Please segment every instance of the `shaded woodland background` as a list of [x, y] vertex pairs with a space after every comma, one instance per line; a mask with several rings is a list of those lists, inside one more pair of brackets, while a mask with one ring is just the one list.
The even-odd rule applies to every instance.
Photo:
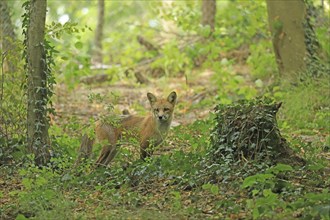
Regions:
[[[213, 0], [179, 1], [37, 1], [0, 1], [1, 41], [0, 112], [0, 219], [189, 219], [213, 218], [223, 219], [330, 219], [329, 192], [330, 101], [329, 78], [330, 39], [329, 1], [319, 0], [273, 1], [217, 1]], [[127, 109], [130, 113], [143, 115], [150, 111], [145, 93], [167, 94], [175, 89], [179, 97], [171, 134], [149, 161], [138, 161], [138, 149], [123, 147], [111, 167], [94, 170], [93, 165], [95, 157], [78, 167], [74, 166], [82, 134], [92, 133], [94, 121], [107, 115], [118, 114]], [[98, 155], [101, 146], [97, 146], [93, 154]]]

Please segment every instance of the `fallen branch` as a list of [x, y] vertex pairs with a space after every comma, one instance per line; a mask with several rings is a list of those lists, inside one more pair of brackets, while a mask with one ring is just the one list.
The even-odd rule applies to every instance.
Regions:
[[105, 81], [109, 81], [113, 78], [107, 74], [96, 74], [98, 75], [88, 76], [82, 77], [80, 80], [81, 83], [88, 84], [89, 86], [89, 84], [105, 82]]

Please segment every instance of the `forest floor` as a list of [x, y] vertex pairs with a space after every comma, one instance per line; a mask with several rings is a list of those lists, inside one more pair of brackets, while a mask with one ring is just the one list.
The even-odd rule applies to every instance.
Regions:
[[[178, 93], [178, 103], [176, 108], [172, 131], [164, 146], [156, 152], [156, 156], [172, 154], [173, 157], [163, 157], [163, 163], [155, 170], [161, 173], [156, 177], [142, 169], [141, 174], [147, 176], [134, 181], [135, 176], [129, 176], [131, 184], [108, 185], [115, 182], [116, 174], [108, 175], [106, 170], [103, 174], [89, 174], [85, 176], [73, 177], [70, 172], [58, 173], [46, 169], [24, 168], [18, 172], [9, 169], [0, 175], [0, 219], [25, 219], [29, 218], [40, 219], [210, 219], [251, 219], [259, 209], [262, 216], [268, 219], [294, 219], [307, 216], [314, 216], [304, 214], [308, 208], [300, 207], [294, 209], [290, 208], [297, 193], [304, 190], [311, 193], [315, 193], [315, 198], [300, 197], [313, 204], [320, 204], [312, 199], [327, 201], [328, 193], [325, 188], [329, 185], [330, 169], [313, 171], [300, 169], [291, 174], [289, 191], [285, 192], [287, 197], [283, 199], [277, 196], [271, 198], [263, 197], [259, 198], [251, 196], [251, 192], [242, 188], [244, 170], [238, 170], [230, 177], [214, 177], [222, 182], [215, 182], [197, 186], [199, 180], [191, 179], [194, 175], [180, 171], [186, 169], [194, 169], [196, 161], [194, 149], [194, 140], [206, 141], [210, 131], [210, 125], [204, 126], [193, 123], [201, 119], [207, 119], [216, 104], [217, 86], [214, 81], [214, 73], [210, 71], [204, 71], [190, 78], [184, 77], [153, 79], [146, 85], [140, 85], [136, 83], [134, 78], [123, 79], [112, 83], [105, 82], [88, 85], [80, 84], [73, 89], [69, 89], [63, 84], [57, 85], [54, 105], [57, 115], [51, 118], [51, 124], [63, 128], [74, 119], [83, 124], [88, 122], [90, 118], [95, 118], [107, 113], [106, 106], [110, 104], [115, 107], [114, 113], [121, 113], [125, 108], [132, 114], [144, 114], [150, 109], [146, 96], [147, 91], [166, 96], [173, 90]], [[329, 164], [330, 158], [328, 153], [320, 153], [315, 155]], [[70, 145], [69, 139], [80, 140], [79, 132], [70, 130], [72, 136], [67, 140]], [[259, 190], [264, 190], [267, 184], [275, 184], [275, 179], [267, 179]], [[309, 140], [320, 139], [324, 138], [324, 131], [317, 137], [308, 135]], [[153, 168], [148, 165], [143, 165], [146, 169]], [[248, 67], [239, 67], [246, 72]], [[79, 143], [73, 142], [75, 146], [79, 148]], [[117, 176], [119, 183], [123, 176]], [[253, 83], [247, 78], [246, 83]], [[257, 204], [262, 202], [262, 208]], [[126, 171], [117, 171], [122, 174]]]
[[[122, 110], [127, 109], [132, 114], [145, 114], [150, 108], [146, 95], [149, 92], [165, 97], [172, 91], [176, 91], [178, 95], [178, 106], [175, 110], [175, 117], [171, 126], [187, 125], [192, 123], [197, 120], [206, 118], [215, 106], [201, 105], [197, 108], [192, 107], [205, 99], [213, 99], [216, 95], [216, 85], [210, 84], [213, 73], [208, 70], [199, 75], [197, 80], [189, 82], [185, 76], [173, 78], [153, 79], [146, 85], [141, 85], [136, 83], [134, 78], [119, 80], [115, 83], [105, 82], [88, 85], [80, 84], [71, 90], [64, 84], [58, 84], [55, 89], [56, 94], [54, 104], [56, 115], [51, 117], [51, 124], [61, 127], [65, 127], [68, 122], [74, 118], [82, 123], [87, 123], [90, 118], [99, 118], [97, 117], [108, 112], [105, 109], [108, 104], [114, 105], [116, 113], [120, 114]], [[152, 219], [156, 218], [163, 219], [185, 219], [178, 210], [175, 213], [164, 211], [160, 213], [159, 209], [166, 209], [165, 204], [165, 200], [173, 197], [171, 187], [166, 182], [160, 181], [151, 185], [147, 184], [141, 184], [145, 187], [135, 187], [134, 191], [140, 191], [143, 195], [154, 194], [152, 201], [146, 203], [146, 207], [132, 208], [128, 205], [117, 205], [110, 201], [101, 194], [93, 190], [89, 193], [89, 187], [80, 190], [88, 194], [87, 199], [75, 198], [78, 189], [71, 189], [63, 192], [68, 199], [78, 204], [72, 211], [75, 216], [82, 212], [87, 213], [87, 219], [101, 219], [105, 218], [116, 219]], [[17, 196], [25, 187], [20, 175], [15, 171], [8, 170], [0, 173], [0, 185], [2, 189], [0, 193], [0, 207], [7, 207], [5, 208], [0, 208], [0, 219], [15, 219], [16, 215], [22, 217], [19, 213], [27, 217], [33, 217], [33, 213], [18, 211], [19, 203], [17, 200]], [[173, 142], [169, 141], [167, 146], [156, 152], [156, 155], [168, 152], [176, 146]], [[110, 210], [99, 212], [95, 218], [95, 210], [100, 204], [112, 206]], [[48, 217], [51, 219], [70, 219], [72, 218], [60, 215], [56, 217]], [[148, 207], [147, 203], [152, 203], [158, 200], [157, 207]], [[97, 97], [102, 98], [90, 102], [90, 96]], [[191, 192], [187, 191], [182, 193], [182, 197], [187, 197]], [[72, 134], [79, 136], [76, 132]], [[104, 202], [98, 203], [101, 199]], [[91, 200], [94, 200], [91, 205]], [[138, 200], [142, 198], [135, 198]]]
[[[85, 121], [90, 117], [95, 117], [106, 113], [105, 108], [108, 104], [114, 105], [116, 111], [119, 115], [121, 111], [127, 109], [132, 114], [144, 113], [151, 110], [146, 96], [147, 92], [151, 92], [157, 95], [165, 97], [172, 91], [176, 91], [178, 95], [178, 100], [177, 102], [179, 107], [175, 109], [175, 117], [173, 125], [186, 124], [192, 123], [193, 121], [207, 117], [210, 111], [212, 111], [214, 106], [204, 105], [198, 105], [198, 108], [192, 108], [205, 99], [214, 99], [217, 94], [217, 86], [212, 81], [213, 72], [209, 71], [205, 71], [197, 76], [199, 77], [190, 82], [185, 76], [156, 79], [151, 79], [149, 84], [143, 85], [136, 83], [134, 79], [124, 79], [114, 82], [116, 83], [105, 82], [88, 85], [81, 84], [71, 91], [63, 84], [59, 85], [56, 89], [56, 99], [54, 107], [57, 115], [54, 119], [55, 123], [62, 124], [62, 119], [76, 116]], [[90, 102], [89, 98], [91, 94], [99, 94], [105, 102]]]

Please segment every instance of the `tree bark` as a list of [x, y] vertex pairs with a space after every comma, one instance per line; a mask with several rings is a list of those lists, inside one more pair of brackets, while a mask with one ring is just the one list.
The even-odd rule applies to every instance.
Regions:
[[279, 71], [282, 77], [287, 78], [291, 78], [296, 73], [306, 70], [306, 61], [308, 53], [306, 48], [304, 22], [306, 22], [306, 7], [303, 0], [297, 0], [281, 1], [267, 0], [268, 17], [272, 38], [273, 46]]
[[202, 0], [202, 19], [201, 23], [204, 27], [205, 26], [209, 25], [212, 33], [214, 30], [215, 24], [216, 6], [216, 0]]
[[30, 153], [34, 154], [36, 164], [40, 165], [44, 165], [50, 160], [50, 142], [48, 132], [49, 124], [47, 116], [48, 91], [47, 86], [47, 64], [44, 41], [45, 31], [45, 26], [47, 2], [46, 0], [30, 0], [30, 7], [29, 15], [30, 21], [27, 30], [27, 76], [28, 95], [27, 124], [27, 133], [28, 149]]
[[95, 49], [94, 47], [93, 63], [99, 63], [101, 64], [103, 62], [102, 47], [103, 32], [104, 22], [104, 9], [105, 5], [104, 0], [98, 0], [98, 16], [97, 25], [95, 33], [94, 43]]

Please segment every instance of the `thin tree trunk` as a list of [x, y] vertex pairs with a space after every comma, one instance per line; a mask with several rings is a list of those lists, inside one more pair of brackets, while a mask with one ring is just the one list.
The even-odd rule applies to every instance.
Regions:
[[30, 0], [30, 9], [29, 16], [30, 20], [27, 32], [27, 54], [28, 76], [28, 97], [27, 134], [28, 148], [29, 152], [35, 155], [35, 162], [39, 165], [44, 165], [50, 160], [50, 144], [48, 132], [49, 122], [48, 124], [47, 113], [48, 92], [47, 85], [47, 64], [44, 41], [47, 0]]
[[103, 34], [104, 20], [104, 9], [105, 5], [104, 0], [98, 0], [98, 17], [96, 30], [95, 35], [94, 44], [95, 48], [94, 49], [93, 62], [101, 64], [103, 62], [102, 45]]
[[215, 24], [216, 6], [216, 0], [202, 0], [202, 19], [201, 24], [204, 26], [209, 25], [212, 33], [214, 30]]
[[0, 30], [1, 48], [3, 52], [2, 56], [4, 56], [5, 65], [3, 69], [6, 72], [12, 73], [16, 71], [16, 64], [17, 66], [16, 60], [18, 59], [18, 55], [17, 48], [15, 44], [16, 40], [16, 36], [14, 30], [14, 26], [12, 23], [10, 14], [10, 10], [8, 6], [6, 1], [0, 1]]
[[269, 24], [273, 39], [273, 46], [279, 71], [283, 78], [291, 78], [294, 74], [306, 69], [306, 59], [308, 54], [306, 49], [305, 36], [304, 22], [306, 22], [306, 7], [303, 0], [277, 1], [271, 0], [267, 0], [267, 5]]

